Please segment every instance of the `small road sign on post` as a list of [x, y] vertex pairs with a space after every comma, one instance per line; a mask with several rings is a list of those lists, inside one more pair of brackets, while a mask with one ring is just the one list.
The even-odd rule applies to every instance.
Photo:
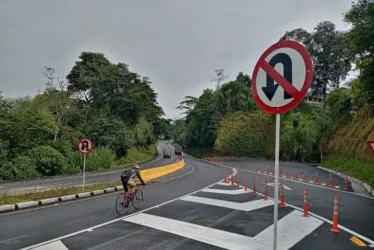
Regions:
[[78, 145], [78, 149], [81, 154], [83, 154], [84, 158], [83, 163], [83, 183], [82, 187], [84, 192], [85, 180], [85, 173], [86, 159], [86, 155], [91, 153], [93, 149], [93, 143], [91, 139], [89, 138], [83, 138], [79, 140]]
[[298, 105], [304, 98], [310, 87], [313, 75], [313, 65], [311, 56], [305, 47], [296, 41], [287, 40], [278, 42], [269, 47], [261, 56], [254, 68], [252, 76], [252, 87], [251, 85], [252, 94], [257, 105], [264, 111], [272, 114], [276, 114], [275, 153], [275, 164], [274, 185], [275, 189], [274, 196], [274, 223], [273, 246], [273, 250], [277, 250], [277, 231], [278, 209], [279, 166], [280, 114], [290, 111]]
[[368, 139], [367, 144], [369, 148], [373, 155], [374, 153], [374, 140], [369, 140]]

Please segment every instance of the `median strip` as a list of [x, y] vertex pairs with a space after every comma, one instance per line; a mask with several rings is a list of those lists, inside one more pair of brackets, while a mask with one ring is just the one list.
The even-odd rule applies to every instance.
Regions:
[[[84, 191], [83, 191], [81, 186], [72, 187], [63, 189], [59, 188], [41, 192], [15, 195], [10, 195], [0, 196], [0, 213], [23, 209], [36, 207], [46, 205], [54, 204], [56, 203], [94, 196], [123, 190], [122, 182], [118, 181], [113, 182], [108, 182], [86, 185]], [[140, 171], [142, 177], [146, 182], [150, 183], [155, 179], [165, 176], [183, 168], [185, 164], [184, 159], [175, 163], [169, 165], [157, 167]]]

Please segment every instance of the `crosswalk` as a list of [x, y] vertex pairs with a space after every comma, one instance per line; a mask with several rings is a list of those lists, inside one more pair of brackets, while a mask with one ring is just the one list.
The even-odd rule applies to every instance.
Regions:
[[[221, 181], [215, 185], [196, 193], [147, 211], [134, 214], [114, 223], [98, 228], [94, 230], [63, 239], [35, 249], [43, 250], [48, 249], [64, 250], [83, 249], [128, 249], [132, 248], [141, 249], [212, 249], [255, 250], [272, 249], [273, 239], [273, 200], [264, 200], [262, 196], [254, 196], [251, 189], [244, 191], [242, 188], [238, 189]], [[305, 218], [300, 211], [287, 207], [279, 210], [278, 233], [278, 250], [299, 249], [322, 249], [328, 239], [327, 235], [328, 227], [322, 220], [310, 216]], [[356, 249], [355, 245], [349, 244], [348, 237], [344, 232], [337, 236], [331, 235], [332, 245], [331, 249]], [[318, 235], [325, 235], [321, 243], [318, 239]]]

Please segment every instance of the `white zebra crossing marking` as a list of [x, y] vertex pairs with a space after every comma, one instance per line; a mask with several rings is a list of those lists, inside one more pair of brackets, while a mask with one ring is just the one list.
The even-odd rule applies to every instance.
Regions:
[[[303, 217], [300, 211], [295, 210], [290, 213], [278, 221], [278, 241], [277, 250], [287, 250], [293, 246], [305, 237], [312, 233], [316, 229], [324, 223], [320, 220], [313, 217]], [[274, 225], [272, 225], [263, 231], [255, 236], [253, 239], [264, 244], [264, 249], [272, 249], [272, 244]]]
[[253, 239], [249, 237], [228, 232], [194, 224], [166, 218], [142, 213], [141, 213], [134, 216], [124, 219], [124, 221], [133, 223], [152, 228], [167, 232], [198, 241], [219, 247], [227, 249], [244, 250], [260, 250], [264, 249], [261, 245], [256, 243]]
[[242, 203], [226, 201], [222, 200], [206, 198], [202, 197], [194, 196], [188, 196], [180, 200], [187, 201], [209, 205], [223, 207], [237, 210], [246, 211], [246, 212], [254, 210], [273, 205], [273, 201], [260, 199], [260, 200], [251, 201]]
[[[181, 221], [158, 216], [141, 213], [131, 217], [124, 219], [124, 221], [133, 223], [152, 228], [181, 236], [223, 248], [239, 250], [241, 249], [252, 250], [272, 249], [272, 243], [273, 225], [272, 225], [261, 232], [254, 237], [250, 237], [212, 228]], [[324, 222], [313, 217], [303, 217], [301, 212], [295, 210], [281, 219], [278, 223], [279, 229], [278, 250], [287, 250], [293, 246], [316, 229]]]
[[58, 241], [53, 242], [37, 247], [32, 249], [39, 250], [69, 250], [59, 239]]
[[205, 192], [212, 193], [223, 194], [235, 195], [249, 193], [253, 191], [249, 189], [246, 190], [248, 191], [244, 191], [243, 189], [230, 190], [214, 189], [208, 188], [210, 189], [206, 189], [202, 191]]

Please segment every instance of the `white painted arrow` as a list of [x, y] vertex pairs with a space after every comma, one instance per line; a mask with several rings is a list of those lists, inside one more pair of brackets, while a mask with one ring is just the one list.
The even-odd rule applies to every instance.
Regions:
[[[293, 190], [287, 186], [283, 184], [283, 187], [288, 190]], [[273, 183], [268, 183], [268, 186], [273, 186], [273, 188], [275, 184]], [[280, 187], [280, 184], [279, 185]]]

